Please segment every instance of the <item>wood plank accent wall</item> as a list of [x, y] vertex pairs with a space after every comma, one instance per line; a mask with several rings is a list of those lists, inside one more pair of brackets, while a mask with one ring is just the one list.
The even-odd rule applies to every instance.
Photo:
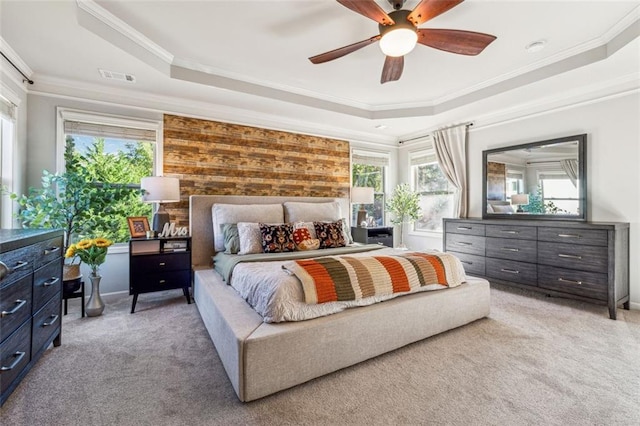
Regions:
[[178, 226], [188, 226], [188, 201], [190, 195], [238, 195], [348, 197], [350, 186], [350, 154], [349, 143], [345, 141], [206, 120], [170, 115], [164, 115], [163, 170], [164, 175], [180, 178], [181, 202], [164, 206]]

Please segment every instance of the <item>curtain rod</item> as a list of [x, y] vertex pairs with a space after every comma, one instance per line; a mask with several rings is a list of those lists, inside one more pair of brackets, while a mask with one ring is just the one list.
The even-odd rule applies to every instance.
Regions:
[[35, 82], [28, 77], [11, 61], [4, 53], [0, 51], [0, 55], [2, 55], [7, 62], [21, 74], [24, 78], [23, 82], [25, 82], [25, 81], [32, 85]]
[[[408, 139], [398, 141], [398, 144], [402, 145], [403, 143], [419, 139], [432, 135], [432, 133], [433, 132], [418, 136]], [[474, 125], [474, 122], [466, 122], [468, 123], [452, 125], [438, 129], [436, 130], [444, 130], [463, 125], [467, 127], [467, 128]]]

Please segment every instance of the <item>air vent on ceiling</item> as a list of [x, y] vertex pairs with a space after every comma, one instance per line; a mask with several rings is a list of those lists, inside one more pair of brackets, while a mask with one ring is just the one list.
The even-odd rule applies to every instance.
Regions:
[[134, 75], [130, 74], [99, 69], [100, 74], [103, 78], [108, 79], [127, 82], [134, 83], [136, 80]]

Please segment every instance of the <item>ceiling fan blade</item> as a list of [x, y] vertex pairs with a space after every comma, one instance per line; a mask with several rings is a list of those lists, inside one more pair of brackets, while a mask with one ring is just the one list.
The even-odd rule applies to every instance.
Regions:
[[373, 0], [336, 0], [342, 5], [385, 26], [391, 25], [395, 23], [383, 9]]
[[391, 81], [397, 81], [401, 76], [403, 71], [404, 63], [404, 57], [402, 56], [396, 57], [386, 56], [385, 62], [383, 68], [381, 78], [381, 84]]
[[497, 38], [492, 35], [481, 33], [468, 31], [445, 29], [418, 29], [418, 43], [441, 50], [458, 54], [474, 56], [480, 53], [492, 42]]
[[309, 58], [310, 61], [315, 64], [318, 64], [330, 61], [339, 58], [362, 48], [366, 46], [379, 40], [382, 36], [378, 35], [365, 40], [358, 42], [314, 56]]
[[422, 0], [413, 10], [409, 15], [407, 19], [416, 26], [433, 18], [449, 10], [465, 0]]

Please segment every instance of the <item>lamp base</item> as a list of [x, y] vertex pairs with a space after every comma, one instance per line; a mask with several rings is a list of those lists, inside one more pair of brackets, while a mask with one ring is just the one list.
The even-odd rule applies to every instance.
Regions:
[[362, 227], [362, 223], [367, 221], [366, 220], [367, 213], [365, 210], [361, 209], [362, 210], [358, 210], [357, 214], [357, 218], [356, 222], [357, 227]]
[[163, 230], [165, 224], [170, 223], [170, 216], [168, 212], [164, 208], [161, 203], [157, 212], [153, 215], [152, 226], [153, 230], [160, 234]]

